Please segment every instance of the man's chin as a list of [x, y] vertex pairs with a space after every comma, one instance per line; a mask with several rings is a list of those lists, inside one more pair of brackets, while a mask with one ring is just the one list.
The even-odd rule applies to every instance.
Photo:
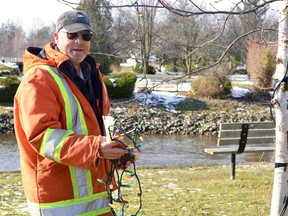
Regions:
[[80, 63], [84, 60], [86, 56], [85, 57], [77, 58], [73, 57], [69, 57], [71, 62], [72, 62], [73, 65], [80, 65]]

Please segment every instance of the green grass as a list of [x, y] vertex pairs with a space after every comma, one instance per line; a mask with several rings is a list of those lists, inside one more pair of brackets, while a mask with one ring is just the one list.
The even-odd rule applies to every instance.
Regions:
[[2, 107], [0, 107], [0, 114], [1, 114], [5, 113], [6, 109]]
[[25, 198], [23, 192], [20, 174], [19, 172], [2, 172], [4, 173], [0, 173], [0, 215], [28, 215], [27, 212], [27, 207], [25, 202]]
[[[164, 215], [169, 216], [188, 215], [231, 216], [262, 216], [269, 215], [272, 192], [273, 180], [274, 172], [272, 163], [260, 163], [253, 163], [237, 164], [236, 171], [236, 180], [230, 180], [230, 165], [207, 165], [200, 167], [184, 166], [178, 167], [146, 168], [138, 168], [138, 174], [141, 182], [143, 194], [142, 199], [142, 209], [139, 214], [144, 216]], [[0, 173], [0, 215], [28, 215], [21, 185], [20, 173]], [[127, 200], [130, 201], [130, 205], [135, 205], [135, 209], [139, 204], [139, 200], [136, 194], [137, 188], [135, 184], [129, 182], [136, 178], [132, 178], [132, 180], [125, 180], [132, 185], [132, 189], [126, 189], [128, 194]], [[124, 190], [123, 195], [127, 195]]]
[[245, 84], [234, 82], [232, 82], [233, 87], [237, 87], [246, 89], [250, 89], [254, 86], [250, 84]]

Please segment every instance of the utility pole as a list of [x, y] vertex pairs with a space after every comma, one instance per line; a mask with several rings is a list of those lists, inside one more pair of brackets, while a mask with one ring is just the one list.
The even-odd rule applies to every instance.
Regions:
[[276, 139], [275, 142], [275, 163], [274, 178], [272, 198], [270, 216], [283, 216], [287, 214], [285, 214], [288, 203], [288, 172], [287, 168], [288, 160], [288, 142], [287, 138], [288, 134], [288, 84], [287, 68], [288, 48], [288, 0], [284, 0], [281, 4], [279, 20], [278, 35], [278, 44], [277, 61], [276, 70], [274, 75], [275, 85], [275, 92], [271, 102], [274, 108], [275, 112]]

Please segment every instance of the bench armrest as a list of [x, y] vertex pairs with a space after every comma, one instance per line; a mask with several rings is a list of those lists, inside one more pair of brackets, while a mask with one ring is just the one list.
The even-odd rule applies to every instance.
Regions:
[[241, 128], [242, 128], [239, 142], [239, 146], [237, 151], [236, 154], [240, 154], [244, 152], [246, 146], [248, 133], [249, 129], [249, 124], [245, 123], [246, 124], [242, 124]]

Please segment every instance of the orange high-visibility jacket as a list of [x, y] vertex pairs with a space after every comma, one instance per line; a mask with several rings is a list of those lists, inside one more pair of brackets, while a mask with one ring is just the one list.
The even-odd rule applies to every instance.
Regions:
[[[110, 215], [110, 208], [107, 201], [105, 187], [97, 179], [106, 179], [111, 166], [109, 161], [100, 157], [98, 152], [101, 131], [92, 107], [80, 91], [67, 76], [59, 71], [59, 67], [68, 57], [53, 49], [53, 42], [44, 46], [47, 59], [42, 59], [25, 49], [24, 60], [24, 77], [16, 93], [14, 103], [14, 121], [16, 137], [20, 152], [21, 171], [25, 195], [29, 205], [30, 211], [40, 215], [79, 215], [90, 211], [92, 215]], [[110, 105], [106, 89], [101, 76], [99, 76], [102, 84], [103, 109], [103, 115], [109, 115]]]

